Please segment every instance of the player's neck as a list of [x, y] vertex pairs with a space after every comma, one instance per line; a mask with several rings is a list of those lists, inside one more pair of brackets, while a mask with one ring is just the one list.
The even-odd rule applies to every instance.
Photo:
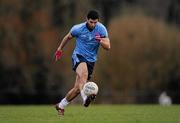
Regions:
[[94, 30], [93, 29], [89, 27], [88, 23], [86, 23], [86, 26], [87, 28], [90, 32]]

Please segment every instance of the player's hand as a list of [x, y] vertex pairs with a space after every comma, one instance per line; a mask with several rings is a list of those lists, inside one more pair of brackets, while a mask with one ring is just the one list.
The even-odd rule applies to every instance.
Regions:
[[58, 61], [62, 56], [62, 50], [57, 50], [55, 53], [55, 61]]
[[100, 42], [102, 39], [100, 35], [101, 34], [96, 34], [95, 37], [96, 41]]

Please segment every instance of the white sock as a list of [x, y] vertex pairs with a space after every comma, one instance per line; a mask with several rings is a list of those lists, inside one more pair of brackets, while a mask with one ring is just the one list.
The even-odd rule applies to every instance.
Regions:
[[82, 91], [81, 89], [81, 96], [83, 100], [84, 103], [87, 97], [84, 93], [83, 89]]
[[59, 107], [62, 109], [64, 109], [69, 103], [66, 98], [67, 97], [63, 98], [59, 104]]

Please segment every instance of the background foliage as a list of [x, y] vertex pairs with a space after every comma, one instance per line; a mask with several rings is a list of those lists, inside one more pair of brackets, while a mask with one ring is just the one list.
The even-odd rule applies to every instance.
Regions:
[[89, 9], [98, 9], [102, 17], [100, 21], [106, 25], [108, 29], [111, 41], [112, 49], [108, 52], [101, 49], [99, 53], [98, 61], [95, 66], [95, 69], [92, 80], [97, 82], [100, 88], [100, 92], [97, 102], [106, 103], [157, 103], [157, 98], [162, 91], [167, 91], [172, 98], [174, 103], [180, 103], [180, 61], [179, 52], [180, 38], [179, 34], [180, 16], [180, 4], [178, 0], [93, 0], [91, 1], [85, 0], [15, 0], [9, 1], [5, 0], [1, 0], [0, 3], [0, 87], [0, 104], [41, 103], [53, 103], [60, 99], [73, 85], [75, 78], [75, 74], [71, 69], [71, 56], [76, 40], [72, 40], [65, 49], [63, 57], [59, 62], [55, 63], [53, 59], [54, 53], [62, 38], [74, 24], [84, 22], [86, 14]]

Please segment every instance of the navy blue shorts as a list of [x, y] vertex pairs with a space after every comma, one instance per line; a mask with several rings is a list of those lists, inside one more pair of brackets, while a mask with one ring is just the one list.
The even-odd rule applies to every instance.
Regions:
[[87, 80], [90, 80], [91, 78], [91, 76], [93, 72], [95, 62], [90, 62], [85, 59], [82, 55], [76, 54], [77, 58], [78, 58], [78, 62], [74, 62], [76, 61], [72, 58], [72, 68], [75, 72], [76, 70], [76, 69], [81, 62], [85, 62], [87, 64], [88, 72], [88, 76]]

